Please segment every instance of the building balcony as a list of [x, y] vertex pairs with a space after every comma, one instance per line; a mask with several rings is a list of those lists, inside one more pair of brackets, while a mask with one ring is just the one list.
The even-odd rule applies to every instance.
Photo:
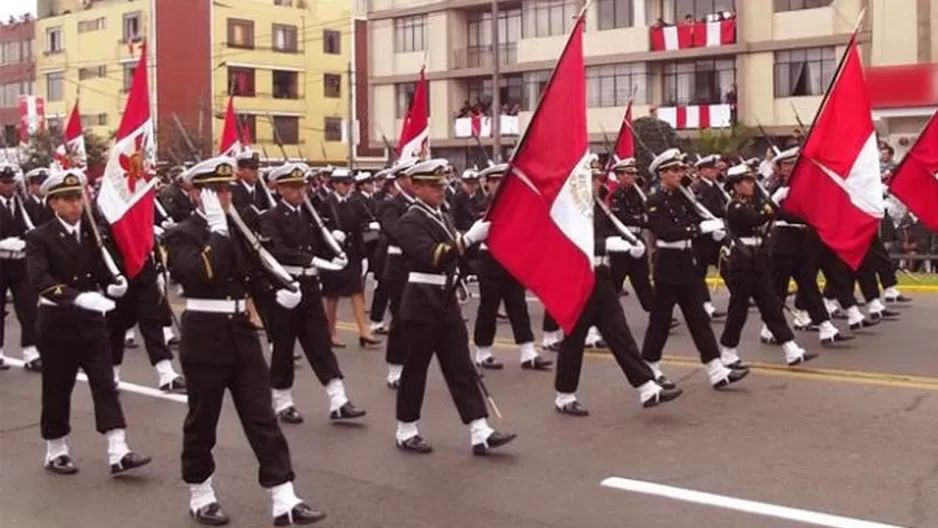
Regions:
[[[455, 119], [454, 126], [454, 138], [489, 137], [492, 135], [492, 117], [479, 114], [471, 117], [459, 118]], [[520, 134], [520, 121], [518, 116], [514, 115], [501, 115], [499, 124], [501, 134], [507, 136], [515, 136]]]
[[702, 22], [684, 22], [676, 25], [652, 26], [649, 30], [651, 51], [670, 51], [693, 48], [718, 47], [729, 46], [735, 44], [737, 40], [737, 22], [734, 15], [727, 19]]
[[[459, 69], [480, 68], [491, 69], [494, 65], [494, 53], [491, 45], [485, 45], [481, 46], [474, 46], [466, 48], [456, 49], [452, 50], [452, 61], [451, 65], [453, 69]], [[500, 65], [512, 65], [517, 64], [518, 60], [517, 43], [503, 43], [498, 46], [499, 61]]]

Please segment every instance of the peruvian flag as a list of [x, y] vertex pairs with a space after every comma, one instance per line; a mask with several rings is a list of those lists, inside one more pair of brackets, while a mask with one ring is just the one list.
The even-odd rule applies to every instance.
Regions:
[[546, 309], [568, 334], [573, 330], [594, 286], [593, 260], [594, 245], [593, 220], [593, 198], [587, 133], [585, 70], [583, 55], [584, 18], [581, 14], [570, 36], [523, 137], [513, 154], [508, 174], [498, 191], [488, 215], [492, 223], [487, 243], [492, 254], [511, 274], [540, 298]]
[[20, 139], [23, 144], [29, 143], [29, 139], [45, 129], [45, 117], [44, 100], [41, 96], [27, 95], [19, 97], [20, 125]]
[[656, 51], [686, 49], [697, 47], [719, 47], [736, 43], [736, 19], [701, 22], [682, 22], [676, 25], [652, 27], [650, 31], [651, 50]]
[[[624, 159], [634, 156], [634, 138], [631, 124], [632, 118], [632, 100], [630, 97], [627, 107], [614, 147], [613, 156], [608, 160], [606, 168], [607, 172], [618, 162]], [[611, 203], [612, 193], [618, 188], [618, 179], [611, 173], [606, 184], [609, 192], [605, 199], [607, 204]]]
[[938, 112], [932, 117], [911, 149], [905, 156], [895, 172], [889, 187], [890, 192], [904, 204], [916, 215], [929, 230], [938, 230]]
[[239, 128], [237, 118], [233, 106], [233, 97], [229, 97], [225, 118], [223, 131], [219, 147], [219, 152], [221, 156], [225, 156], [232, 157], [239, 153], [243, 150], [243, 146], [239, 138]]
[[82, 128], [78, 101], [76, 101], [68, 120], [64, 134], [64, 143], [58, 146], [54, 154], [54, 159], [51, 167], [56, 170], [63, 170], [76, 167], [87, 167], [87, 157], [83, 132]]
[[872, 120], [872, 111], [855, 37], [848, 44], [839, 75], [834, 82], [805, 142], [791, 178], [789, 195], [782, 205], [785, 210], [802, 218], [814, 227], [823, 241], [853, 270], [857, 270], [866, 253], [884, 215], [883, 187], [880, 179], [879, 154], [876, 132]]
[[699, 105], [672, 107], [658, 107], [658, 118], [668, 123], [677, 130], [688, 129], [724, 128], [731, 126], [732, 114], [731, 104], [716, 104], [712, 105]]
[[428, 82], [425, 77], [425, 67], [420, 70], [420, 77], [415, 90], [411, 106], [407, 116], [404, 120], [396, 149], [399, 159], [407, 159], [412, 158], [427, 159], [429, 155], [429, 131]]
[[124, 272], [128, 278], [133, 278], [139, 273], [153, 248], [154, 190], [156, 179], [151, 177], [155, 165], [153, 128], [149, 99], [146, 44], [144, 44], [118, 131], [106, 165], [97, 199], [97, 203], [104, 217], [110, 224], [115, 243], [123, 258]]

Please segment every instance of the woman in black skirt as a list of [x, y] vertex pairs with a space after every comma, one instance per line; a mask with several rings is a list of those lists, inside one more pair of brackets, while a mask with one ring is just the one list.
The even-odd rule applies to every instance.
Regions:
[[363, 234], [366, 229], [376, 229], [361, 202], [350, 194], [353, 184], [353, 180], [350, 170], [343, 168], [333, 170], [330, 179], [332, 190], [323, 201], [321, 213], [324, 221], [332, 231], [332, 235], [344, 250], [348, 258], [348, 265], [340, 271], [323, 271], [321, 278], [326, 313], [332, 335], [333, 346], [342, 349], [345, 345], [338, 342], [336, 328], [338, 298], [351, 298], [353, 312], [359, 331], [359, 343], [362, 347], [381, 344], [372, 337], [364, 307], [364, 296], [363, 271], [367, 261], [367, 256]]

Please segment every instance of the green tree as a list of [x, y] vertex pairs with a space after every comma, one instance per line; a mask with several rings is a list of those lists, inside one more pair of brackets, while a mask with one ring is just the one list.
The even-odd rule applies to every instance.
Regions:
[[640, 173], [649, 185], [653, 180], [647, 170], [654, 157], [670, 148], [685, 148], [685, 140], [679, 137], [673, 127], [668, 123], [653, 116], [644, 116], [633, 121], [632, 125], [635, 135], [635, 155]]
[[[48, 168], [55, 159], [55, 151], [64, 141], [63, 134], [55, 130], [45, 130], [32, 138], [26, 152], [22, 165], [23, 170], [27, 171], [41, 167]], [[111, 140], [100, 136], [86, 129], [84, 135], [86, 153], [89, 168], [99, 167], [106, 164], [108, 152], [111, 145]]]
[[701, 130], [699, 137], [692, 142], [695, 152], [701, 155], [718, 154], [729, 157], [746, 156], [754, 141], [755, 135], [753, 129], [739, 122], [733, 124], [730, 128]]

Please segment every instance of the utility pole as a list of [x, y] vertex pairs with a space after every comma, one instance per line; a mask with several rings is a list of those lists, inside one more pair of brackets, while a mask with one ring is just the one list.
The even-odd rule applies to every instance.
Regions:
[[354, 97], [353, 98], [354, 81], [352, 75], [352, 64], [349, 60], [347, 68], [348, 101], [347, 118], [347, 132], [348, 166], [351, 171], [353, 167], [355, 157], [354, 154], [355, 143], [354, 132], [353, 109]]
[[499, 33], [499, 0], [492, 0], [492, 45], [493, 51], [492, 55], [494, 59], [492, 81], [493, 90], [492, 103], [492, 123], [491, 127], [493, 136], [493, 153], [492, 158], [495, 163], [501, 163], [501, 137], [500, 122], [501, 112], [500, 89], [500, 64], [501, 60], [500, 56]]

